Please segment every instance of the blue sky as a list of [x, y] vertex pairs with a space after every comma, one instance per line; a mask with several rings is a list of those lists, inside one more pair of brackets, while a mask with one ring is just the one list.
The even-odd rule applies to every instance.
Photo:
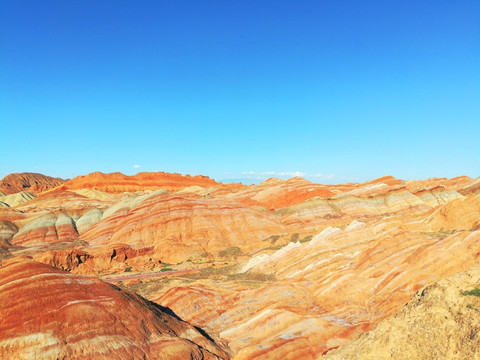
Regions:
[[218, 180], [235, 179], [258, 181], [273, 176], [288, 178], [297, 174], [319, 183], [363, 181], [388, 174], [405, 179], [463, 175], [480, 177], [480, 143], [478, 137], [480, 112], [480, 1], [109, 1], [18, 1], [0, 2], [0, 113], [3, 138], [0, 144], [0, 177], [12, 172], [32, 171], [65, 178], [96, 171], [132, 174], [141, 171], [161, 171], [208, 175]]

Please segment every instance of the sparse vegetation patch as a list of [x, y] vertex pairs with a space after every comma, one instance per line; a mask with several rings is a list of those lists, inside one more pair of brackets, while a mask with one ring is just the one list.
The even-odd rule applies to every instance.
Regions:
[[302, 243], [304, 243], [312, 240], [313, 236], [311, 235], [307, 235], [307, 236], [299, 241]]
[[467, 291], [461, 291], [461, 294], [464, 296], [473, 296], [480, 297], [480, 288], [475, 288], [475, 289]]
[[219, 257], [235, 257], [243, 255], [243, 254], [242, 250], [238, 247], [229, 247], [218, 252]]

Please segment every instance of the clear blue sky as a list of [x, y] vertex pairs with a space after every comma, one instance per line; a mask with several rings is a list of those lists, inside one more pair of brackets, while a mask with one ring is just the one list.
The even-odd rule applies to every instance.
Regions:
[[362, 181], [388, 174], [404, 179], [463, 175], [480, 176], [480, 1], [209, 1], [25, 1], [17, 0], [0, 2], [0, 122], [3, 137], [0, 143], [0, 177], [12, 172], [34, 171], [54, 176], [71, 177], [95, 171], [133, 173], [140, 171], [162, 171], [209, 175], [217, 180], [247, 178], [258, 180], [272, 176], [286, 177], [298, 173], [316, 182]]

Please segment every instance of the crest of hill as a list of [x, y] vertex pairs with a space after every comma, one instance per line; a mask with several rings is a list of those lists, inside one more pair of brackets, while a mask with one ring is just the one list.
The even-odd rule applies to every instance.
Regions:
[[401, 184], [404, 181], [400, 179], [396, 179], [395, 177], [388, 175], [386, 176], [380, 177], [363, 183], [363, 185], [374, 184], [378, 184], [380, 183], [392, 186]]
[[0, 192], [8, 194], [12, 194], [25, 191], [35, 194], [49, 190], [65, 183], [66, 180], [59, 178], [55, 178], [37, 173], [13, 173], [6, 176], [0, 181]]
[[249, 206], [256, 205], [260, 205], [269, 209], [275, 209], [294, 205], [316, 196], [327, 198], [336, 194], [330, 188], [330, 186], [313, 183], [301, 177], [295, 177], [288, 180], [274, 178], [270, 178], [256, 185], [252, 185], [244, 188], [236, 192], [232, 197], [237, 200]]
[[210, 187], [226, 187], [234, 189], [238, 189], [244, 186], [240, 184], [222, 184], [206, 176], [198, 175], [197, 176], [183, 175], [176, 173], [154, 172], [144, 172], [131, 176], [125, 175], [119, 172], [106, 174], [99, 172], [95, 172], [87, 175], [77, 177], [69, 181], [56, 189], [67, 190], [92, 189], [110, 193], [132, 192], [146, 190], [154, 190], [163, 189], [169, 191], [177, 191], [191, 186]]

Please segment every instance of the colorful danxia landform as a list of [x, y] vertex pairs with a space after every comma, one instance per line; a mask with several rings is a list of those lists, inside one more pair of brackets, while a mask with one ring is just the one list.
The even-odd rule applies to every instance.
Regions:
[[67, 180], [31, 173], [9, 174], [0, 183], [0, 358], [137, 359], [316, 359], [431, 358], [470, 359], [478, 357], [478, 315], [480, 301], [474, 290], [480, 283], [478, 267], [480, 263], [480, 180], [467, 177], [404, 180], [386, 176], [363, 183], [323, 185], [298, 177], [287, 180], [272, 178], [257, 185], [223, 184], [207, 177], [154, 172], [127, 176], [120, 173], [105, 174], [97, 172]]

